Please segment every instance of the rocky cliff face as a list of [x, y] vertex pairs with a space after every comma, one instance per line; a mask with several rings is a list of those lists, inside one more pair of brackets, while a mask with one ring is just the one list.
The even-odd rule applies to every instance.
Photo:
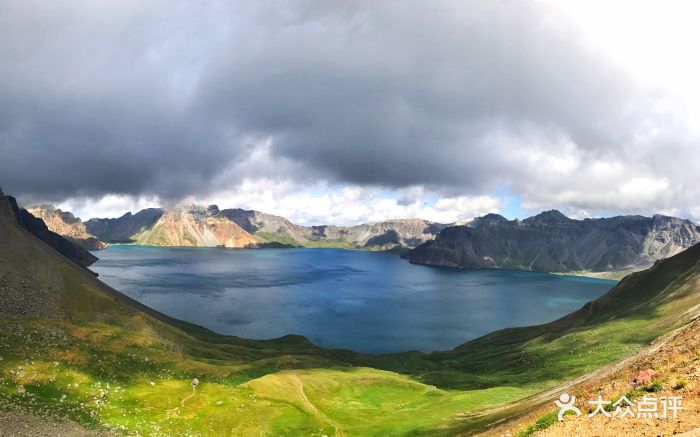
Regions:
[[118, 218], [93, 218], [85, 222], [86, 229], [90, 234], [94, 235], [102, 241], [113, 243], [133, 243], [141, 233], [150, 229], [159, 219], [163, 215], [164, 211], [159, 208], [150, 208], [139, 211], [136, 215], [129, 212]]
[[567, 272], [582, 271], [607, 272], [643, 269], [649, 267], [656, 261], [676, 254], [700, 241], [700, 228], [691, 221], [658, 215], [652, 217], [626, 216], [597, 219], [573, 220], [556, 211], [547, 211], [527, 219], [510, 221], [501, 216], [492, 214], [476, 219], [467, 225], [444, 228], [434, 241], [425, 242], [404, 256], [413, 263], [465, 268], [502, 268], [554, 272]]
[[367, 248], [392, 249], [399, 248], [413, 248], [427, 241], [434, 239], [438, 232], [446, 226], [420, 219], [403, 219], [352, 226], [313, 226], [305, 230], [305, 238], [311, 241], [333, 241], [344, 242], [356, 247]]
[[251, 210], [235, 209], [225, 209], [220, 212], [227, 218], [233, 221], [247, 232], [255, 236], [261, 243], [277, 243], [295, 246], [305, 241], [306, 239], [307, 228], [297, 225], [282, 217]]
[[[90, 219], [85, 224], [88, 232], [107, 242], [122, 242], [155, 245], [200, 245], [207, 246], [227, 244], [231, 247], [270, 246], [322, 247], [346, 247], [384, 250], [411, 248], [434, 238], [446, 225], [439, 224], [419, 219], [393, 220], [384, 222], [351, 226], [299, 226], [285, 218], [252, 210], [234, 209], [219, 210], [215, 207], [192, 206], [167, 210], [155, 209], [143, 210], [134, 215], [128, 213], [118, 219]], [[217, 228], [221, 234], [214, 239], [205, 229]], [[220, 242], [226, 232], [232, 233], [228, 243]], [[184, 223], [198, 224], [188, 228]], [[240, 235], [240, 229], [246, 233]]]
[[447, 226], [420, 219], [404, 219], [351, 226], [299, 226], [282, 217], [251, 211], [236, 209], [222, 210], [222, 213], [262, 241], [267, 242], [274, 242], [298, 246], [351, 247], [360, 248], [383, 249], [411, 248], [434, 238], [443, 227]]
[[0, 190], [0, 213], [3, 217], [4, 223], [13, 223], [18, 225], [57, 251], [64, 256], [82, 267], [87, 267], [99, 259], [75, 243], [50, 230], [45, 223], [41, 219], [34, 216], [24, 209], [19, 208], [15, 199], [10, 196], [5, 196]]
[[83, 222], [78, 218], [74, 217], [72, 213], [62, 211], [51, 206], [41, 205], [43, 206], [35, 206], [27, 208], [27, 211], [34, 216], [41, 219], [47, 225], [48, 229], [70, 240], [88, 250], [97, 250], [106, 248], [106, 244], [88, 232]]
[[208, 207], [194, 206], [185, 206], [166, 211], [155, 223], [151, 228], [144, 231], [137, 237], [136, 244], [155, 246], [176, 246], [221, 247], [238, 248], [255, 247], [257, 243], [256, 239], [237, 224], [223, 215], [214, 204]]

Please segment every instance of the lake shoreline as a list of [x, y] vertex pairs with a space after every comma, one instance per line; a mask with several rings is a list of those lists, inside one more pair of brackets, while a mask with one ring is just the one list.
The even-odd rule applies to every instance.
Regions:
[[179, 248], [125, 245], [106, 248], [92, 268], [104, 282], [142, 303], [172, 317], [203, 326], [216, 332], [252, 339], [270, 339], [292, 334], [304, 336], [319, 347], [347, 349], [373, 354], [402, 352], [414, 350], [429, 352], [451, 349], [469, 340], [502, 328], [545, 323], [569, 313], [601, 295], [614, 285], [612, 281], [534, 272], [489, 269], [479, 270], [445, 269], [414, 265], [388, 253], [337, 249], [270, 249], [249, 251], [217, 248]]

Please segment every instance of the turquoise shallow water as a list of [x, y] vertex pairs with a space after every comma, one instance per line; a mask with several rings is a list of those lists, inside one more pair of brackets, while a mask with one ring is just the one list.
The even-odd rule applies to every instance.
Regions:
[[414, 350], [430, 351], [450, 349], [468, 340], [501, 328], [543, 323], [565, 315], [604, 293], [614, 285], [615, 281], [527, 272], [496, 270], [464, 271], [413, 265], [393, 254], [333, 249], [276, 249], [244, 250], [188, 248], [157, 248], [133, 246], [114, 246], [95, 253], [101, 259], [91, 267], [108, 284], [130, 296], [168, 315], [204, 326], [221, 333], [257, 339], [269, 339], [292, 333], [304, 335], [318, 345], [375, 353]]

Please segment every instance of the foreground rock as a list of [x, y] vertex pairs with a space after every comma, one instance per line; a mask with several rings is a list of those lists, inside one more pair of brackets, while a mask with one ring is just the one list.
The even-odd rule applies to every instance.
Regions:
[[551, 272], [605, 272], [641, 270], [653, 265], [655, 261], [672, 256], [700, 241], [700, 227], [691, 221], [658, 215], [652, 217], [632, 216], [621, 216], [609, 218], [577, 220], [571, 219], [556, 211], [548, 211], [527, 219], [510, 221], [499, 215], [492, 214], [476, 219], [468, 225], [449, 227], [441, 231], [435, 240], [427, 242], [409, 252], [406, 257], [411, 263], [464, 268], [499, 268]]

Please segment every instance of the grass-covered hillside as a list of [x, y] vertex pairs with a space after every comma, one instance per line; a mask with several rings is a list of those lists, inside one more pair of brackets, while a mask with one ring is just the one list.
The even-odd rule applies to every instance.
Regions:
[[412, 353], [377, 356], [317, 348], [301, 337], [290, 336], [270, 341], [254, 341], [218, 335], [202, 328], [168, 318], [119, 294], [18, 226], [0, 205], [0, 378], [0, 407], [6, 415], [29, 413], [37, 423], [59, 416], [99, 432], [150, 435], [326, 435], [330, 436], [449, 435], [474, 432], [495, 421], [518, 413], [531, 404], [521, 399], [637, 352], [654, 338], [688, 321], [697, 314], [700, 246], [658, 264], [654, 269], [630, 276], [606, 296], [563, 319], [547, 325], [499, 331], [450, 351], [432, 354]]

